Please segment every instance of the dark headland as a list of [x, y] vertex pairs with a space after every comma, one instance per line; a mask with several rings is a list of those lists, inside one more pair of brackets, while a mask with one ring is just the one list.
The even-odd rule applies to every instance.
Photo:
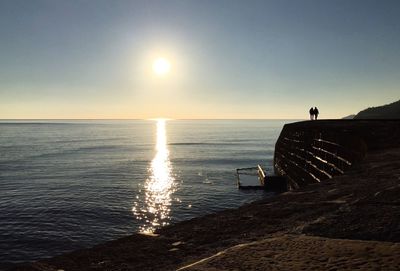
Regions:
[[384, 105], [375, 107], [371, 107], [361, 111], [353, 117], [356, 119], [400, 119], [400, 100], [398, 101]]
[[15, 270], [178, 270], [277, 270], [400, 270], [400, 120], [329, 120], [301, 122], [285, 125], [276, 144], [274, 164], [276, 173], [286, 175], [292, 190], [274, 197], [249, 204], [236, 209], [228, 210], [178, 223], [161, 229], [153, 236], [136, 234], [90, 248], [16, 267]]

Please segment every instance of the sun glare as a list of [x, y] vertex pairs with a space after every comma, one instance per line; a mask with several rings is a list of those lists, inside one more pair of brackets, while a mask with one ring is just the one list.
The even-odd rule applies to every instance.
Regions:
[[157, 58], [153, 63], [153, 71], [158, 75], [163, 75], [167, 74], [170, 70], [171, 69], [171, 65], [169, 61], [167, 59], [163, 58]]

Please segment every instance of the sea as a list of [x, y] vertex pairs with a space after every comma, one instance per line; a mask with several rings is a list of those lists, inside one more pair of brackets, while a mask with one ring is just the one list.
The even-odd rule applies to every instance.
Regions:
[[7, 265], [50, 257], [78, 249], [84, 248], [139, 232], [151, 233], [163, 226], [226, 209], [233, 208], [274, 194], [262, 191], [242, 191], [237, 188], [236, 169], [261, 165], [272, 174], [272, 163], [275, 143], [284, 124], [293, 121], [287, 120], [174, 120], [156, 119], [149, 120], [0, 120], [0, 268]]

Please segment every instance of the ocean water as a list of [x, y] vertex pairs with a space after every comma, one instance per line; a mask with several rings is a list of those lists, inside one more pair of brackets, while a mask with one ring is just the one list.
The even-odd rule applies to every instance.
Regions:
[[137, 232], [150, 232], [162, 226], [220, 210], [237, 207], [245, 203], [273, 195], [262, 191], [239, 191], [236, 186], [235, 169], [263, 164], [267, 169], [272, 169], [274, 145], [283, 125], [290, 121], [263, 120], [190, 120], [73, 121], [0, 121], [0, 263], [4, 264], [35, 260], [90, 246]]

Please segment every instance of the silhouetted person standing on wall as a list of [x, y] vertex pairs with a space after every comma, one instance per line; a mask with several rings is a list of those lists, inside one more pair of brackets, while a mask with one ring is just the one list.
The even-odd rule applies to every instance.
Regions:
[[313, 113], [314, 111], [315, 120], [317, 120], [319, 112], [320, 111], [316, 108], [318, 107], [314, 107]]
[[310, 120], [313, 120], [314, 118], [314, 113], [315, 115], [314, 111], [315, 110], [311, 107], [309, 111], [310, 116]]

